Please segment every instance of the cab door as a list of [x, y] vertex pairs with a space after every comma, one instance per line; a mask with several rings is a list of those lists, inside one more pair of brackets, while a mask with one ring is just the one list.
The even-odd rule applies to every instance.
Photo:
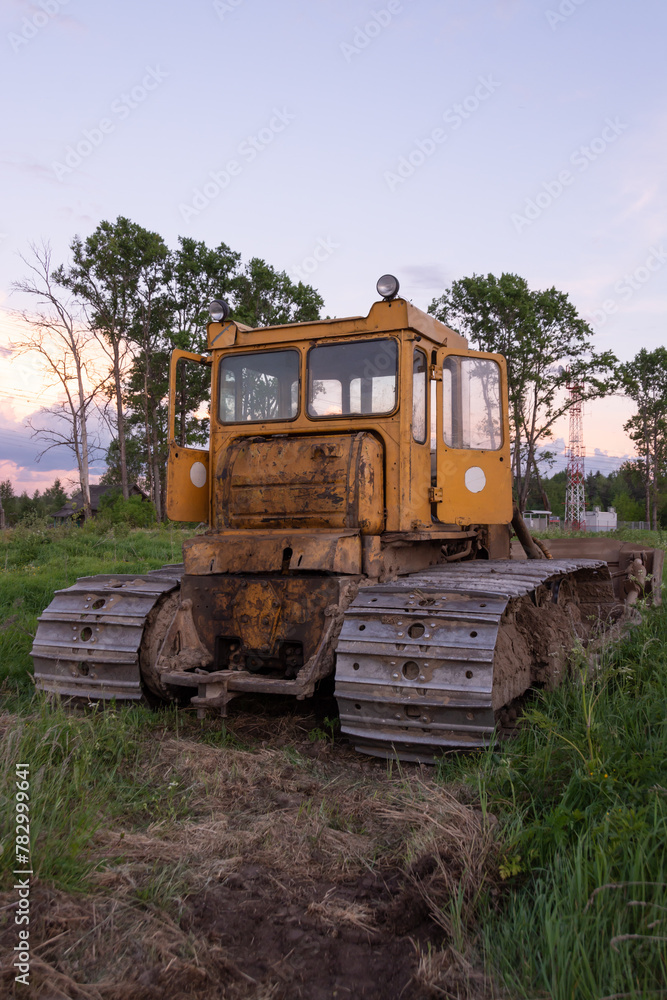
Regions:
[[[176, 438], [176, 413], [179, 394], [179, 362], [185, 365], [210, 365], [211, 359], [200, 355], [176, 349], [171, 355], [169, 405], [169, 437], [167, 471], [167, 515], [170, 520], [183, 521], [209, 522], [211, 495], [209, 449], [183, 445]], [[187, 411], [182, 407], [180, 419], [184, 420]], [[210, 383], [210, 370], [207, 374]]]
[[432, 375], [436, 380], [436, 485], [434, 491], [439, 521], [461, 525], [510, 523], [512, 517], [512, 487], [508, 412], [507, 365], [502, 355], [442, 347], [437, 353], [437, 363], [432, 369]]

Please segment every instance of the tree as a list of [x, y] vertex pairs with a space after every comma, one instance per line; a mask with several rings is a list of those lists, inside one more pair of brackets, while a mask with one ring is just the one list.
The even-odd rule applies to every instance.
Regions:
[[137, 282], [138, 284], [136, 242], [138, 226], [120, 215], [114, 224], [104, 220], [85, 241], [76, 235], [71, 245], [73, 262], [71, 266], [59, 268], [54, 277], [59, 284], [71, 290], [85, 305], [89, 321], [110, 361], [112, 373], [112, 395], [115, 402], [115, 427], [119, 445], [119, 462], [123, 497], [128, 499], [129, 491], [125, 453], [125, 419], [123, 395], [123, 382], [129, 362], [129, 333], [135, 317]]
[[[129, 481], [144, 488], [148, 485], [145, 476], [145, 450], [142, 439], [134, 435], [130, 427], [125, 442], [126, 471]], [[100, 479], [100, 485], [107, 485], [122, 486], [118, 438], [113, 438], [109, 444], [105, 458], [106, 470]]]
[[580, 385], [582, 401], [599, 398], [612, 392], [617, 384], [616, 359], [611, 351], [596, 353], [591, 344], [592, 331], [565, 294], [554, 287], [543, 291], [531, 291], [524, 278], [504, 272], [500, 277], [475, 275], [458, 280], [429, 306], [428, 311], [469, 339], [477, 350], [503, 354], [507, 362], [512, 460], [519, 507], [525, 509], [535, 465], [538, 443], [552, 436], [553, 424], [570, 409], [571, 403], [565, 389], [571, 380]]
[[46, 507], [46, 513], [53, 513], [64, 506], [68, 498], [59, 478], [56, 478], [52, 486], [43, 491], [42, 498]]
[[625, 392], [637, 405], [638, 411], [623, 427], [636, 444], [644, 466], [645, 498], [645, 519], [656, 530], [658, 523], [659, 495], [659, 480], [667, 465], [667, 349], [661, 346], [652, 351], [642, 348], [633, 360], [622, 366], [622, 382]]
[[[241, 268], [241, 257], [224, 243], [210, 249], [204, 242], [181, 237], [176, 251], [170, 251], [161, 236], [119, 215], [115, 222], [102, 221], [88, 239], [75, 238], [71, 244], [72, 264], [56, 271], [57, 282], [80, 299], [91, 327], [107, 355], [111, 369], [109, 393], [115, 404], [115, 440], [107, 455], [113, 466], [108, 475], [121, 485], [124, 498], [128, 497], [129, 480], [140, 470], [161, 519], [163, 515], [167, 445], [167, 408], [169, 360], [173, 347], [204, 353], [207, 349], [205, 332], [209, 300], [221, 295], [229, 299], [237, 322], [257, 326], [318, 319], [323, 300], [311, 286], [293, 283], [284, 272], [279, 272], [256, 257]], [[177, 437], [181, 444], [205, 445], [210, 427], [204, 409], [210, 397], [210, 368], [182, 365], [178, 372]]]
[[[203, 242], [189, 237], [179, 237], [179, 247], [171, 256], [169, 292], [173, 314], [171, 336], [173, 347], [203, 353], [207, 352], [206, 325], [209, 319], [208, 306], [212, 299], [222, 297], [230, 300], [234, 293], [234, 280], [240, 261], [240, 255], [223, 243], [212, 249]], [[210, 398], [210, 369], [183, 363], [179, 366], [177, 386], [178, 392], [176, 411], [178, 440], [180, 444], [205, 444], [208, 436], [208, 420], [196, 419], [189, 415], [196, 413]]]
[[324, 302], [318, 292], [311, 286], [302, 283], [294, 284], [285, 272], [277, 272], [262, 259], [252, 258], [234, 281], [234, 319], [253, 327], [259, 327], [317, 320]]
[[165, 454], [159, 443], [165, 436], [160, 426], [161, 415], [168, 392], [168, 368], [171, 345], [169, 334], [171, 315], [167, 287], [171, 276], [170, 255], [166, 244], [160, 235], [135, 225], [132, 252], [135, 273], [134, 294], [134, 312], [128, 335], [133, 345], [133, 361], [128, 380], [128, 393], [135, 396], [135, 412], [139, 411], [143, 415], [148, 481], [151, 497], [155, 505], [158, 520], [162, 520], [163, 506]]
[[90, 349], [90, 337], [75, 304], [56, 292], [55, 274], [51, 265], [51, 250], [48, 244], [30, 244], [31, 258], [21, 257], [31, 273], [23, 280], [13, 283], [13, 289], [36, 298], [39, 311], [32, 313], [23, 311], [20, 315], [27, 328], [26, 338], [12, 345], [16, 356], [32, 353], [40, 356], [43, 369], [49, 381], [47, 388], [56, 387], [63, 393], [63, 399], [49, 407], [42, 407], [40, 412], [54, 417], [58, 423], [35, 427], [30, 419], [28, 423], [34, 435], [48, 442], [37, 459], [53, 448], [65, 446], [73, 452], [77, 463], [85, 518], [91, 517], [89, 474], [91, 446], [89, 440], [89, 421], [106, 381], [106, 374], [98, 374]]

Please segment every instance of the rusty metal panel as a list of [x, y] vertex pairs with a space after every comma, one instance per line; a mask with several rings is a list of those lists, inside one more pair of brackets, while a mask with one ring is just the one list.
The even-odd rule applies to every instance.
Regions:
[[214, 668], [245, 669], [248, 657], [254, 656], [267, 661], [267, 671], [271, 671], [271, 660], [278, 659], [280, 646], [285, 643], [301, 644], [304, 664], [318, 649], [327, 626], [327, 609], [339, 603], [339, 580], [332, 576], [294, 575], [220, 575], [210, 576], [184, 575], [182, 586], [183, 599], [192, 599], [194, 622], [200, 639], [211, 653], [220, 657], [215, 641], [220, 637], [237, 638], [238, 645], [225, 663], [215, 662]]
[[199, 576], [222, 573], [254, 573], [323, 571], [344, 574], [359, 575], [362, 571], [361, 539], [359, 532], [354, 530], [335, 532], [322, 531], [313, 533], [296, 530], [284, 533], [245, 530], [224, 532], [187, 539], [183, 546], [186, 574]]
[[440, 521], [463, 525], [478, 524], [510, 524], [512, 517], [512, 489], [510, 443], [507, 405], [508, 395], [506, 362], [501, 355], [448, 348], [438, 351], [438, 365], [439, 371], [449, 356], [485, 360], [497, 364], [499, 372], [499, 404], [501, 408], [501, 440], [497, 450], [477, 449], [447, 445], [443, 437], [443, 383], [440, 379], [436, 384], [437, 408], [436, 451], [437, 487], [442, 490], [442, 496], [436, 506]]
[[220, 495], [216, 497], [225, 528], [359, 528], [363, 534], [377, 534], [384, 526], [383, 448], [377, 438], [368, 432], [367, 433], [306, 436], [240, 437], [229, 443], [224, 453], [218, 475]]
[[181, 350], [174, 350], [171, 355], [169, 381], [168, 431], [169, 447], [167, 465], [167, 494], [166, 511], [169, 519], [179, 521], [209, 522], [211, 493], [210, 474], [210, 458], [208, 449], [200, 449], [177, 445], [175, 438], [175, 419], [176, 379], [178, 363], [182, 360], [201, 365], [211, 364], [211, 358]]
[[181, 446], [170, 440], [167, 469], [167, 515], [170, 520], [198, 522], [208, 522], [210, 515], [210, 490], [209, 451]]

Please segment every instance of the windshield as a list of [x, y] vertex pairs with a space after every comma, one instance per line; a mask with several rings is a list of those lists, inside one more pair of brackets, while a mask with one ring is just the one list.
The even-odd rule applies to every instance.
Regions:
[[391, 413], [395, 409], [398, 363], [397, 341], [386, 339], [330, 344], [311, 348], [308, 357], [308, 415], [314, 417], [383, 414]]
[[219, 416], [223, 423], [251, 421], [289, 420], [297, 417], [299, 392], [299, 352], [295, 350], [276, 351], [224, 356], [220, 366]]

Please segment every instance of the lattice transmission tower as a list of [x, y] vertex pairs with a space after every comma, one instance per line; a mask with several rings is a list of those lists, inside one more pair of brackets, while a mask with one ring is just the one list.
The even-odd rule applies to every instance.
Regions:
[[570, 409], [567, 475], [567, 482], [565, 512], [565, 526], [570, 530], [586, 530], [585, 509], [585, 473], [584, 466], [585, 452], [582, 419], [581, 385], [571, 380], [568, 385], [568, 389], [572, 403]]

